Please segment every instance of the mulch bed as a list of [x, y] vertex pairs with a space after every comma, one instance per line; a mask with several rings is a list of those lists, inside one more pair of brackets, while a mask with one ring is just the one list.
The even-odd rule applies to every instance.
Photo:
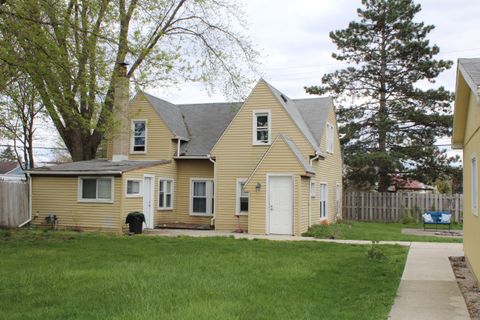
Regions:
[[457, 282], [461, 291], [463, 295], [472, 320], [480, 320], [480, 289], [476, 280], [467, 266], [465, 261], [465, 257], [461, 256], [462, 257], [449, 257]]

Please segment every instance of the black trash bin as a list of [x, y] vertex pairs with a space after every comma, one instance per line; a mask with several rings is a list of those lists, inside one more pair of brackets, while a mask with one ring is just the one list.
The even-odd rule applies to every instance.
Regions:
[[136, 234], [141, 234], [142, 232], [142, 227], [145, 220], [144, 214], [140, 212], [132, 212], [127, 215], [125, 223], [129, 224], [129, 232]]

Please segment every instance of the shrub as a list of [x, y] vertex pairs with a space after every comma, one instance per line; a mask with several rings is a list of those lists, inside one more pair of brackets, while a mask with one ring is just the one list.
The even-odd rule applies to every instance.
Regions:
[[386, 256], [382, 249], [380, 245], [377, 245], [373, 243], [372, 244], [368, 250], [367, 251], [367, 256], [369, 260], [376, 261], [383, 261], [386, 257]]

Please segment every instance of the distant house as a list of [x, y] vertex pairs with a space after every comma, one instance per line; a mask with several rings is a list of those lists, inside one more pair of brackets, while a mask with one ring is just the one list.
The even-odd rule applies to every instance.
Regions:
[[404, 178], [396, 176], [392, 178], [392, 182], [390, 187], [388, 189], [389, 192], [406, 192], [429, 193], [433, 193], [435, 189], [434, 187], [425, 184], [419, 181], [412, 179], [408, 178]]
[[453, 136], [452, 141], [454, 148], [463, 149], [464, 217], [464, 252], [469, 265], [478, 280], [480, 279], [480, 229], [479, 206], [479, 174], [480, 148], [480, 58], [473, 59], [459, 59], [457, 72], [456, 83]]
[[13, 161], [0, 161], [0, 180], [26, 180], [24, 172], [18, 164], [17, 162]]
[[37, 218], [33, 223], [41, 223], [48, 214], [57, 214], [59, 226], [116, 231], [122, 231], [126, 215], [133, 211], [141, 211], [145, 213], [147, 229], [165, 225], [207, 225], [217, 230], [233, 231], [240, 228], [254, 234], [276, 234], [299, 235], [311, 225], [326, 219], [334, 222], [341, 214], [342, 192], [342, 159], [332, 98], [291, 99], [261, 79], [244, 103], [173, 104], [140, 91], [128, 104], [128, 119], [119, 119], [127, 128], [127, 134], [118, 134], [108, 145], [108, 159], [77, 162], [29, 171], [32, 183], [32, 213]]

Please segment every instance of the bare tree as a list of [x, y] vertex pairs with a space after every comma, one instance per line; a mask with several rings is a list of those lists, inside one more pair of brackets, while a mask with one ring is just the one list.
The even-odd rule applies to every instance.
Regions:
[[43, 111], [43, 107], [39, 100], [39, 96], [28, 77], [24, 76], [18, 76], [0, 92], [0, 103], [3, 107], [0, 110], [0, 130], [6, 138], [13, 143], [13, 151], [15, 152], [17, 161], [22, 169], [26, 169], [33, 168], [35, 164], [33, 151], [35, 127], [36, 122], [41, 116]]

